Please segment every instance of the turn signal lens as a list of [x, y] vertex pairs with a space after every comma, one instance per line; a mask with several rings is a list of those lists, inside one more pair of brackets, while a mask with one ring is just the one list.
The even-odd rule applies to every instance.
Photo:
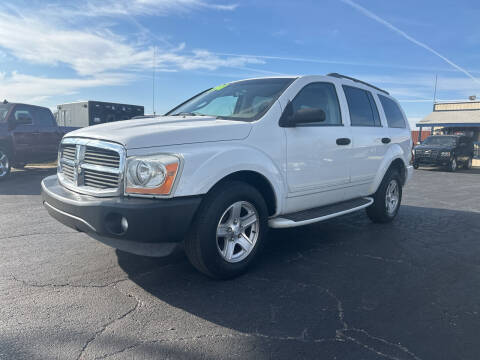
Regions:
[[179, 157], [172, 155], [161, 154], [159, 155], [140, 157], [132, 157], [127, 159], [126, 176], [126, 194], [165, 195], [170, 194], [177, 175], [180, 163]]

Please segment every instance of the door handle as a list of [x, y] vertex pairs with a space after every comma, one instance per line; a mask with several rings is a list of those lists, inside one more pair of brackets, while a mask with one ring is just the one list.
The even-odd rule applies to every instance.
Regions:
[[387, 144], [389, 144], [391, 141], [391, 139], [386, 137], [381, 139], [382, 143]]
[[352, 141], [348, 138], [340, 138], [336, 139], [336, 144], [339, 145], [349, 145], [351, 142]]

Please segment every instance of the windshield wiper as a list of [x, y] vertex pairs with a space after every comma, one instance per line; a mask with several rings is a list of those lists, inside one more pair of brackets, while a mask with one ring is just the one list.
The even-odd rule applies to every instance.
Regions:
[[202, 114], [190, 112], [181, 112], [179, 113], [173, 114], [170, 116], [207, 116], [206, 114]]

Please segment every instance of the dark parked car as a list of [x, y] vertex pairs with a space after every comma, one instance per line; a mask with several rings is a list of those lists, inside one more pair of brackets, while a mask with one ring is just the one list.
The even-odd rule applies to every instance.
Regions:
[[414, 148], [414, 160], [413, 165], [415, 169], [422, 165], [439, 166], [445, 166], [451, 171], [456, 171], [459, 165], [463, 165], [464, 168], [469, 169], [472, 167], [472, 162], [474, 150], [473, 139], [469, 137], [460, 135], [439, 135], [435, 136], [430, 136], [427, 138], [419, 145]]
[[0, 104], [0, 180], [4, 179], [10, 172], [11, 167], [21, 168], [28, 163], [50, 162], [57, 158], [59, 143], [65, 133], [76, 128], [58, 127], [52, 112], [47, 108], [38, 106], [16, 103], [9, 103], [5, 101]]

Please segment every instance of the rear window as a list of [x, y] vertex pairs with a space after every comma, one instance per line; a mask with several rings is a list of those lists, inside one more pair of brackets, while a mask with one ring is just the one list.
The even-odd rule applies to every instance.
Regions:
[[351, 122], [351, 126], [364, 126], [368, 127], [381, 126], [378, 110], [372, 95], [370, 92], [359, 88], [343, 85], [343, 87], [348, 104]]
[[389, 128], [406, 128], [406, 124], [405, 119], [402, 112], [396, 102], [389, 98], [379, 94], [379, 98], [384, 110]]

